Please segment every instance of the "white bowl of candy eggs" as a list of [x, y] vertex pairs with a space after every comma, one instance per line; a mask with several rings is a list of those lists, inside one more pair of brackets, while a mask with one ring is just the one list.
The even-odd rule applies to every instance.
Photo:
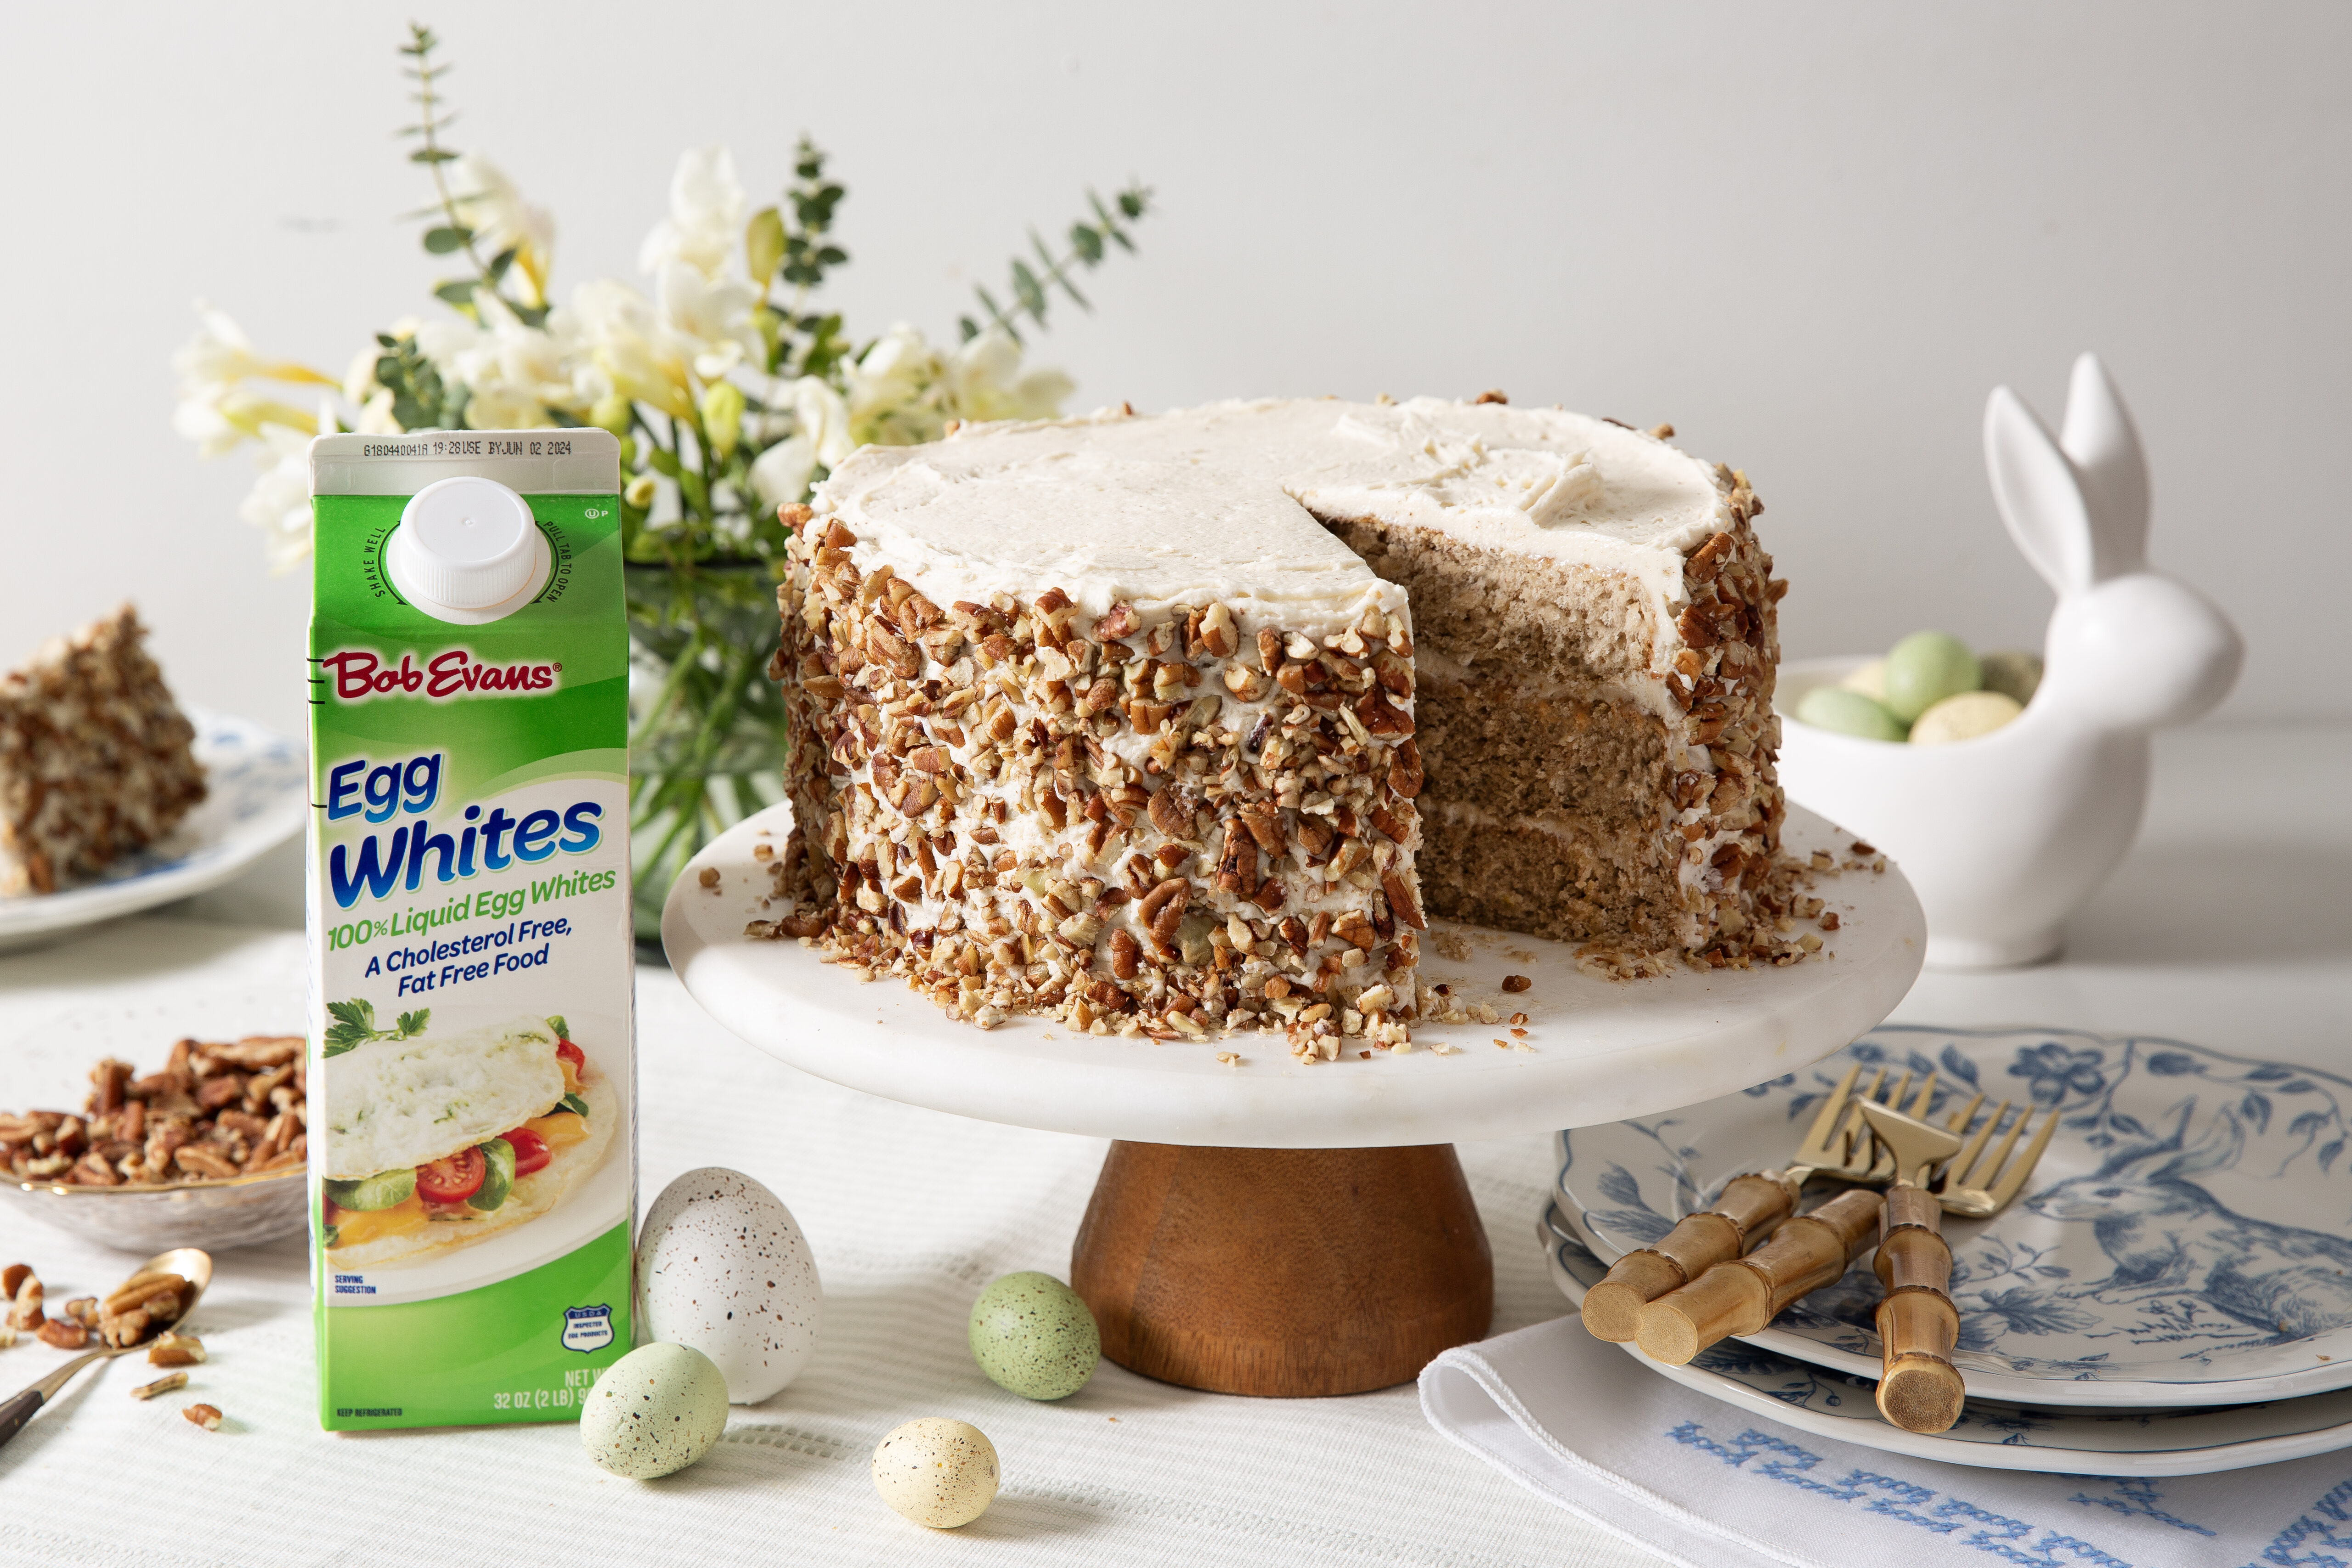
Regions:
[[2063, 921], [2113, 872], [2136, 836], [2147, 798], [2151, 731], [2196, 718], [2222, 700], [2237, 679], [2243, 646], [2227, 617], [2198, 591], [2146, 566], [2148, 479], [2135, 429], [2105, 371], [2087, 353], [2075, 363], [2063, 437], [2053, 437], [2008, 388], [1996, 389], [1986, 410], [1985, 442], [1992, 491], [2014, 543], [2058, 594], [2042, 656], [2001, 652], [1979, 658], [1950, 635], [1925, 631], [1902, 639], [1882, 660], [1864, 657], [1784, 662], [1775, 694], [1782, 722], [1779, 775], [1790, 799], [1839, 823], [1899, 862], [1927, 914], [1929, 965], [1969, 970], [2043, 962], [2061, 950]]

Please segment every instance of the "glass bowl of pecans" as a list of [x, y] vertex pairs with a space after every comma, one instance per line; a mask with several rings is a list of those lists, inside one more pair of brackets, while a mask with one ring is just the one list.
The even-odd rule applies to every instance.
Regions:
[[0, 1195], [48, 1224], [112, 1247], [143, 1253], [183, 1245], [218, 1250], [257, 1245], [299, 1234], [306, 1227], [305, 1040], [301, 1036], [256, 1036], [228, 1042], [177, 1041], [163, 1070], [142, 1077], [128, 1063], [111, 1058], [98, 1063], [81, 1111], [0, 1112]]

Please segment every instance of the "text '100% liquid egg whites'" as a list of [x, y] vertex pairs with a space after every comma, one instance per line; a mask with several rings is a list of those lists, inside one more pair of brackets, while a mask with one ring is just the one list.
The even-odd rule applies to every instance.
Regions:
[[693, 1347], [710, 1359], [725, 1378], [730, 1403], [756, 1405], [782, 1390], [806, 1366], [814, 1351], [822, 1310], [822, 1287], [814, 1258], [791, 1212], [763, 1184], [738, 1172], [715, 1167], [692, 1170], [671, 1183], [650, 1207], [635, 1254], [639, 1302], [645, 1331], [651, 1339]]

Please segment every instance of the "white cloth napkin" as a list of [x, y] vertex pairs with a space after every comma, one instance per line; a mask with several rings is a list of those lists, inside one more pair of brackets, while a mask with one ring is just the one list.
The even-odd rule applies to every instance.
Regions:
[[1990, 1563], [2107, 1568], [2346, 1568], [2352, 1563], [2352, 1452], [2200, 1477], [2147, 1479], [2040, 1475], [1940, 1464], [1818, 1438], [1708, 1399], [1650, 1372], [1616, 1347], [1592, 1339], [1573, 1314], [1444, 1353], [1421, 1376], [1423, 1411], [1435, 1428], [1528, 1489], [1601, 1528], [1693, 1568], [1981, 1568]]

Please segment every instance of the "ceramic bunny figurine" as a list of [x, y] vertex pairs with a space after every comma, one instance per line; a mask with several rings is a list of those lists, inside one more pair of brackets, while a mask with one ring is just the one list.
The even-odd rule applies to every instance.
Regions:
[[[2243, 644], [2227, 617], [2198, 591], [2146, 565], [2149, 483], [2136, 428], [2103, 364], [2087, 353], [2074, 365], [2063, 435], [2055, 439], [2009, 387], [1996, 388], [1988, 403], [1984, 436], [1990, 486], [2012, 540], [2059, 597], [2046, 633], [2044, 680], [2021, 717], [1987, 735], [1942, 746], [1917, 746], [1860, 739], [1784, 719], [1780, 775], [1790, 797], [1887, 851], [1914, 885], [1928, 917], [1928, 963], [1955, 969], [2036, 963], [2057, 953], [2063, 921], [2115, 869], [2135, 837], [2146, 802], [2151, 729], [2200, 717], [2227, 695], [2240, 670]], [[1796, 662], [1782, 668], [1778, 705], [1789, 714], [1811, 686], [1835, 683], [1861, 659]]]

